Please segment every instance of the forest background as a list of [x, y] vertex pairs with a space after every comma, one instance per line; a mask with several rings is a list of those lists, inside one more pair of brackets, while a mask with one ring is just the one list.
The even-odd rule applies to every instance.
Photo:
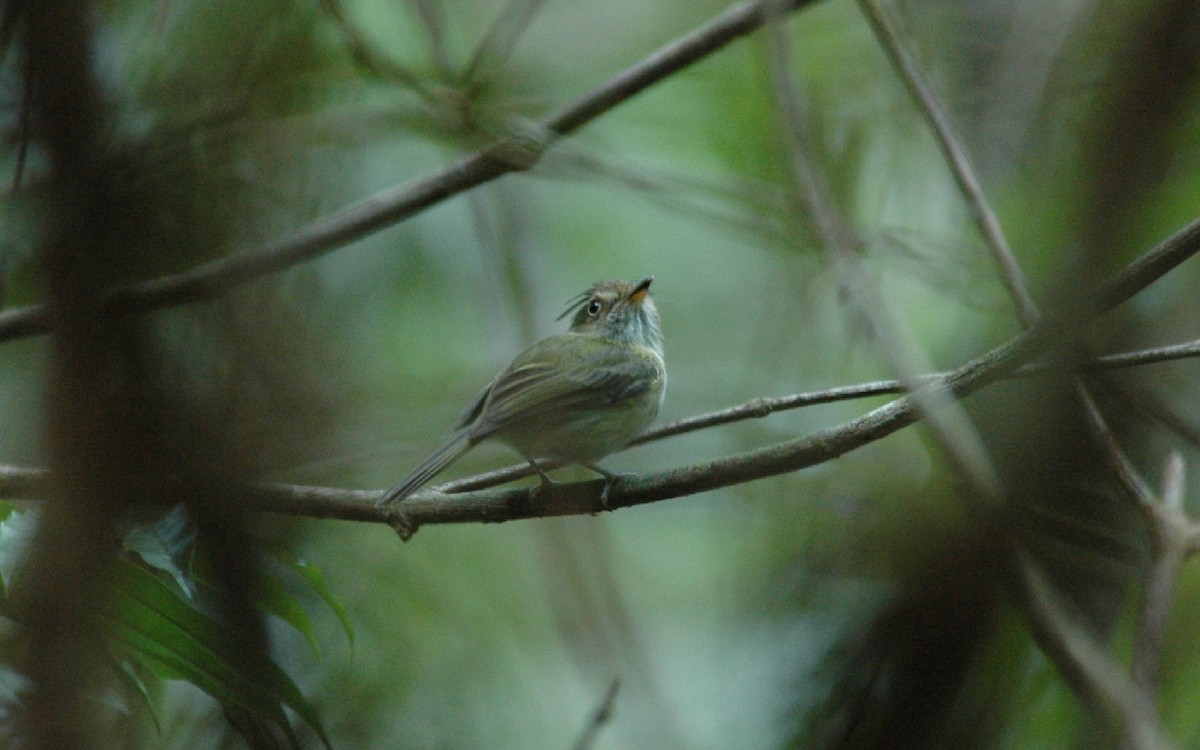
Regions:
[[[1200, 196], [1197, 141], [1200, 15], [1190, 2], [607, 2], [356, 0], [13, 2], [0, 15], [3, 216], [0, 346], [0, 576], [4, 581], [0, 729], [18, 747], [889, 748], [1200, 747], [1194, 522], [1200, 413], [1195, 374]], [[670, 382], [657, 433], [604, 465], [628, 473], [605, 510], [589, 473], [543, 497], [487, 479], [416, 496], [398, 510], [375, 509], [371, 498], [431, 452], [477, 389], [526, 344], [563, 328], [556, 315], [593, 281], [649, 275], [663, 320]], [[479, 447], [439, 481], [511, 464], [503, 447]]]

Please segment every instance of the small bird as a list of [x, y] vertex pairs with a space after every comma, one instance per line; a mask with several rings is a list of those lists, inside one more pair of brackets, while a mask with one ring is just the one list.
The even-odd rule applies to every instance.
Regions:
[[575, 313], [569, 332], [542, 339], [516, 357], [502, 372], [487, 385], [459, 419], [449, 440], [378, 500], [377, 506], [404, 500], [481, 441], [489, 439], [504, 442], [522, 454], [543, 481], [537, 491], [553, 483], [535, 459], [548, 459], [585, 466], [606, 478], [601, 500], [606, 504], [610, 487], [620, 478], [597, 466], [594, 462], [626, 446], [655, 419], [665, 393], [666, 374], [659, 315], [649, 293], [652, 275], [634, 283], [618, 280], [599, 282], [573, 299], [559, 319]]

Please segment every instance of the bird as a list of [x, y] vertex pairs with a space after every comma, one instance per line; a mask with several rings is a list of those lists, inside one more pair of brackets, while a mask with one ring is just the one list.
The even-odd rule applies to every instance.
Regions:
[[629, 444], [654, 421], [662, 404], [667, 380], [660, 319], [649, 289], [654, 276], [647, 276], [636, 282], [613, 280], [598, 282], [572, 299], [558, 321], [574, 313], [569, 331], [542, 339], [515, 357], [478, 395], [455, 424], [447, 441], [393, 487], [381, 494], [375, 505], [383, 506], [402, 501], [479, 443], [488, 439], [507, 444], [525, 458], [542, 480], [533, 490], [534, 494], [555, 483], [537, 463], [538, 458], [583, 466], [605, 477], [600, 501], [606, 506], [610, 488], [621, 478], [599, 467], [595, 462]]

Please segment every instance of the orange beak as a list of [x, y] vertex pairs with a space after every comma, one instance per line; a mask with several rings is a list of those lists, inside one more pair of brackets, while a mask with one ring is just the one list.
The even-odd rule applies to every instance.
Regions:
[[653, 280], [654, 276], [647, 276], [637, 283], [634, 289], [629, 296], [629, 300], [634, 303], [639, 304], [644, 300], [648, 293], [650, 285]]

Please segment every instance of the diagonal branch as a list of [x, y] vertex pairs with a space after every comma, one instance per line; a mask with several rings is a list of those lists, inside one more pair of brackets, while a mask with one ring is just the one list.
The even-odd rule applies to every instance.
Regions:
[[910, 381], [914, 376], [933, 367], [904, 325], [890, 310], [881, 297], [877, 286], [866, 272], [855, 248], [857, 239], [853, 230], [841, 215], [828, 187], [828, 175], [809, 155], [813, 151], [809, 110], [799, 84], [790, 73], [790, 56], [786, 37], [780, 24], [772, 24], [772, 67], [776, 93], [784, 123], [784, 134], [794, 182], [816, 226], [816, 230], [841, 283], [870, 327], [879, 349], [906, 385], [922, 414], [926, 426], [948, 460], [974, 483], [990, 489], [979, 497], [998, 497], [999, 479], [975, 428], [949, 394], [937, 387], [937, 381], [921, 386]]
[[[446, 199], [508, 173], [530, 168], [554, 139], [572, 133], [641, 92], [759, 28], [767, 19], [769, 0], [753, 0], [737, 4], [701, 26], [666, 45], [573, 102], [494, 145], [463, 158], [438, 173], [381, 192], [305, 226], [291, 236], [244, 253], [234, 254], [183, 272], [111, 290], [104, 297], [101, 308], [107, 314], [142, 313], [173, 306], [212, 299], [233, 288], [318, 257], [410, 217]], [[33, 305], [0, 311], [0, 341], [47, 333], [52, 325], [46, 305]], [[792, 10], [812, 4], [816, 0], [788, 0], [787, 7]]]
[[[487, 489], [448, 495], [434, 489], [422, 490], [399, 504], [377, 508], [378, 490], [351, 490], [264, 483], [245, 486], [248, 504], [257, 510], [300, 516], [393, 524], [410, 532], [425, 524], [496, 522], [528, 518], [589, 514], [674, 498], [790, 472], [828, 461], [915, 423], [920, 415], [911, 396], [905, 396], [842, 424], [799, 438], [714, 460], [638, 477], [625, 477], [610, 490], [606, 507], [599, 499], [604, 480], [555, 485], [531, 497], [528, 489]], [[959, 399], [1008, 374], [1035, 355], [1048, 342], [1050, 331], [1044, 327], [1023, 333], [938, 380], [938, 385]], [[48, 475], [40, 470], [0, 467], [0, 495], [32, 497], [40, 495]]]
[[939, 99], [926, 79], [920, 67], [905, 47], [879, 0], [860, 0], [860, 5], [877, 38], [921, 112], [928, 122], [971, 212], [972, 216], [996, 263], [1003, 282], [1014, 302], [1018, 319], [1025, 328], [1031, 325], [1039, 315], [1023, 272], [1004, 234], [997, 216], [985, 194], [964, 147]]
[[1112, 712], [1121, 718], [1123, 731], [1130, 750], [1169, 750], [1175, 746], [1163, 732], [1153, 705], [1113, 659], [1076, 620], [1056, 595], [1052, 585], [1024, 552], [1014, 550], [1014, 566], [1017, 574], [1014, 582], [1038, 641], [1047, 654], [1062, 671], [1064, 677], [1079, 693], [1084, 702], [1102, 714]]
[[1152, 497], [1143, 508], [1149, 530], [1153, 559], [1145, 573], [1135, 627], [1134, 646], [1131, 659], [1131, 671], [1134, 684], [1141, 688], [1153, 703], [1160, 685], [1163, 652], [1169, 617], [1174, 603], [1180, 575], [1190, 553], [1188, 539], [1196, 526], [1183, 511], [1184, 479], [1185, 470], [1182, 455], [1172, 451], [1165, 464], [1161, 499]]

